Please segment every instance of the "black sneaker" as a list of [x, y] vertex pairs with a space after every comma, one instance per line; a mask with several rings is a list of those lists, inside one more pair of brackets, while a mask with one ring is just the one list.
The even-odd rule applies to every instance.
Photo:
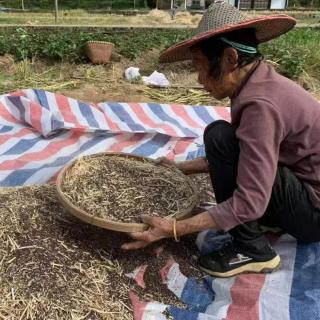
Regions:
[[215, 277], [231, 277], [243, 273], [266, 273], [274, 271], [280, 267], [280, 258], [273, 249], [269, 245], [258, 252], [250, 253], [235, 247], [234, 243], [230, 243], [219, 250], [200, 257], [198, 261], [199, 268], [203, 271]]

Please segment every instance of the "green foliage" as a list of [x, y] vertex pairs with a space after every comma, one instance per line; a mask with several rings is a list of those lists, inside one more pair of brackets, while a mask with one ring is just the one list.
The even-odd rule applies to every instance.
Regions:
[[[115, 44], [116, 52], [127, 58], [133, 59], [139, 56], [143, 56], [144, 53], [153, 48], [163, 49], [190, 36], [191, 30], [149, 29], [136, 29], [124, 32], [125, 29], [114, 30], [106, 29], [98, 29], [99, 31], [88, 29], [81, 29], [15, 28], [0, 28], [0, 54], [10, 53], [20, 60], [33, 57], [33, 56], [46, 59], [65, 60], [79, 62], [87, 59], [84, 50], [85, 43], [89, 40], [107, 41]], [[308, 29], [297, 29], [277, 39], [262, 45], [261, 50], [265, 58], [277, 62], [279, 71], [290, 78], [298, 78], [304, 70], [305, 71], [316, 78], [320, 79], [320, 30]]]
[[291, 78], [298, 78], [301, 74], [304, 71], [320, 80], [320, 30], [307, 29], [296, 29], [281, 37], [268, 43], [262, 45], [261, 50], [265, 57], [265, 58], [273, 61], [279, 64], [279, 71], [283, 74]]
[[95, 31], [74, 29], [58, 30], [23, 28], [0, 28], [0, 55], [7, 53], [11, 54], [21, 60], [35, 56], [40, 58], [61, 60], [78, 61], [85, 60], [86, 56], [84, 50], [84, 46], [87, 40], [107, 41], [115, 44], [116, 51], [124, 57], [132, 59], [141, 55], [145, 52], [153, 48], [158, 48], [162, 49], [170, 45], [186, 38], [190, 35], [190, 31], [186, 30], [163, 30], [157, 29], [149, 30], [141, 29], [123, 33], [123, 29], [111, 34], [107, 30]]

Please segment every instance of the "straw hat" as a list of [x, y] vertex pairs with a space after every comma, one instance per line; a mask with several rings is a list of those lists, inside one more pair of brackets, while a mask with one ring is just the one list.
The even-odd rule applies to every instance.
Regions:
[[194, 35], [189, 39], [174, 45], [163, 51], [160, 57], [160, 62], [172, 62], [182, 60], [186, 60], [191, 58], [190, 48], [194, 45], [206, 39], [225, 33], [246, 28], [254, 28], [256, 32], [256, 37], [259, 43], [265, 42], [281, 35], [293, 28], [296, 22], [295, 18], [285, 15], [274, 15], [257, 17], [253, 19], [249, 19], [242, 14], [238, 9], [224, 1], [217, 1], [210, 5], [210, 6], [203, 16]]

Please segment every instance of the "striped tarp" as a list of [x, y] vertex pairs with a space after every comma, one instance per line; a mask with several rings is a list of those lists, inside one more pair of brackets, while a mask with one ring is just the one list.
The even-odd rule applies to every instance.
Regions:
[[202, 132], [207, 124], [217, 119], [229, 119], [229, 111], [224, 108], [217, 108], [209, 107], [197, 108], [189, 106], [144, 103], [101, 103], [97, 105], [84, 103], [64, 96], [43, 91], [30, 89], [0, 96], [0, 186], [15, 186], [46, 182], [55, 176], [64, 165], [81, 155], [86, 155], [104, 151], [125, 152], [155, 158], [162, 156], [179, 159], [192, 158], [204, 154], [202, 142]]
[[[126, 152], [153, 158], [165, 156], [171, 159], [192, 159], [204, 155], [202, 134], [206, 125], [218, 119], [229, 119], [229, 109], [209, 106], [200, 107], [148, 103], [114, 103], [88, 104], [53, 93], [31, 89], [0, 96], [0, 186], [5, 187], [43, 183], [53, 180], [62, 167], [79, 156], [108, 151]], [[131, 298], [137, 320], [166, 319], [162, 313], [166, 308], [175, 319], [240, 320], [299, 320], [303, 319], [312, 320], [320, 319], [320, 260], [320, 246], [316, 244], [307, 245], [297, 244], [294, 239], [284, 236], [276, 241], [275, 247], [281, 256], [283, 263], [282, 270], [266, 275], [243, 275], [229, 279], [214, 279], [206, 276], [201, 283], [180, 273], [179, 266], [172, 260], [168, 261], [159, 274], [170, 290], [180, 298], [187, 306], [185, 310], [155, 302], [140, 301], [133, 293]], [[213, 246], [221, 242], [208, 231], [199, 235], [197, 243], [201, 251], [208, 250], [208, 245]], [[131, 276], [138, 277], [143, 284], [143, 267], [134, 271]]]

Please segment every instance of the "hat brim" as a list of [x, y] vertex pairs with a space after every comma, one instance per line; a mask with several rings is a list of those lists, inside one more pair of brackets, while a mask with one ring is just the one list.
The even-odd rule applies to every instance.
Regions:
[[183, 41], [168, 48], [162, 52], [159, 58], [160, 62], [171, 62], [187, 60], [191, 59], [191, 55], [190, 48], [204, 40], [215, 36], [240, 29], [253, 28], [256, 30], [256, 37], [259, 43], [263, 43], [279, 36], [287, 32], [295, 26], [296, 20], [290, 16], [284, 15], [274, 15], [272, 16], [264, 16], [244, 21], [239, 23], [226, 25], [222, 28], [213, 30], [198, 34], [189, 39]]

